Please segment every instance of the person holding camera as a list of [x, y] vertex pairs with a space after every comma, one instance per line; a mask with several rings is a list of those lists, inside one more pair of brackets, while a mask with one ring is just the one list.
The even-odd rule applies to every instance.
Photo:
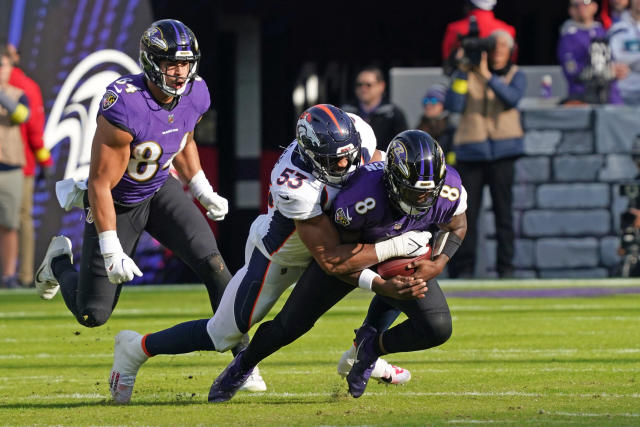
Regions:
[[503, 21], [495, 18], [493, 10], [498, 0], [466, 0], [465, 9], [467, 16], [463, 19], [449, 23], [446, 28], [442, 44], [442, 56], [444, 63], [445, 72], [448, 76], [456, 67], [456, 53], [461, 44], [461, 40], [472, 32], [473, 22], [477, 23], [478, 37], [485, 38], [495, 30], [503, 30], [510, 34], [515, 39], [516, 35], [515, 28]]
[[482, 205], [483, 186], [488, 183], [495, 217], [497, 241], [497, 272], [500, 277], [513, 277], [514, 237], [512, 207], [512, 190], [515, 160], [523, 153], [523, 131], [517, 106], [526, 89], [526, 77], [511, 60], [514, 43], [513, 37], [505, 30], [495, 30], [486, 41], [463, 43], [457, 70], [453, 73], [452, 82], [445, 98], [445, 108], [450, 111], [462, 113], [453, 143], [458, 170], [467, 189], [468, 199], [467, 221], [468, 227], [466, 238], [456, 256], [449, 265], [449, 275], [454, 278], [473, 278], [478, 230], [478, 219]]
[[618, 104], [622, 103], [616, 80], [624, 78], [628, 72], [628, 67], [623, 64], [613, 63], [605, 30], [600, 23], [595, 20], [598, 6], [595, 0], [569, 0], [569, 7], [568, 12], [571, 18], [562, 25], [557, 50], [557, 56], [568, 84], [568, 97], [564, 102], [570, 104], [582, 103], [595, 104]]

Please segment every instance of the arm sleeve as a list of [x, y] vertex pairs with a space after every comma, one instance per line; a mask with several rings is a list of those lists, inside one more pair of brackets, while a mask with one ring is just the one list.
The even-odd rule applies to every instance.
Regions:
[[274, 205], [283, 216], [295, 220], [306, 220], [317, 216], [323, 213], [320, 203], [317, 202], [319, 195], [304, 184], [301, 187], [294, 190], [287, 190], [283, 188], [285, 186], [273, 186], [271, 188]]
[[123, 96], [119, 96], [116, 92], [109, 87], [104, 94], [101, 102], [99, 114], [100, 114], [111, 124], [131, 134], [135, 139], [136, 135], [136, 129], [135, 127], [136, 117], [132, 117], [134, 112], [127, 111], [126, 105]]
[[460, 193], [459, 204], [458, 202], [455, 212], [454, 210], [453, 216], [455, 216], [459, 215], [463, 213], [467, 210], [467, 194], [466, 190], [462, 184], [460, 187]]
[[449, 56], [453, 50], [457, 41], [457, 35], [449, 24], [446, 29], [442, 44], [442, 59], [444, 60], [448, 59]]
[[19, 100], [16, 101], [5, 93], [0, 90], [0, 105], [6, 109], [8, 113], [9, 119], [13, 124], [17, 124], [24, 123], [28, 119], [29, 115], [28, 101], [26, 96], [22, 95]]
[[30, 116], [25, 124], [25, 128], [27, 137], [27, 142], [30, 148], [34, 153], [38, 163], [43, 166], [51, 166], [53, 163], [49, 150], [45, 148], [43, 138], [45, 119], [44, 109], [41, 91], [36, 83], [34, 81], [25, 88], [25, 94], [29, 100], [30, 112]]
[[559, 41], [557, 51], [557, 59], [562, 68], [566, 78], [571, 81], [576, 81], [584, 66], [577, 59], [574, 53], [575, 46], [572, 43], [571, 37], [567, 35], [562, 35]]
[[516, 107], [521, 98], [523, 97], [526, 89], [526, 78], [521, 71], [517, 71], [508, 85], [503, 82], [498, 76], [494, 75], [488, 80], [488, 85], [495, 93], [498, 98], [508, 107], [512, 108]]

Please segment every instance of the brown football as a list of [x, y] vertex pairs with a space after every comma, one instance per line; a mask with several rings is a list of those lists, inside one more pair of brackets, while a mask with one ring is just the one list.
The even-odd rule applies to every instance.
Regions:
[[387, 260], [378, 264], [377, 267], [377, 273], [384, 279], [388, 279], [397, 275], [404, 276], [409, 276], [415, 272], [415, 268], [409, 269], [408, 270], [407, 265], [414, 261], [431, 258], [431, 247], [427, 245], [428, 250], [425, 254], [412, 258], [398, 257]]

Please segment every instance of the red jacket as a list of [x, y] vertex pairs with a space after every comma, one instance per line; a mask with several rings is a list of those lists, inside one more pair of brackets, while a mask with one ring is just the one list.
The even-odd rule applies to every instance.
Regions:
[[448, 24], [445, 33], [442, 45], [442, 57], [446, 60], [449, 56], [451, 52], [459, 47], [458, 34], [465, 35], [469, 32], [469, 17], [474, 15], [477, 19], [480, 37], [487, 37], [495, 30], [501, 29], [506, 31], [515, 39], [516, 32], [514, 27], [502, 21], [495, 18], [493, 11], [489, 11], [478, 9], [473, 9], [466, 18]]
[[21, 130], [25, 153], [26, 162], [23, 171], [26, 176], [33, 176], [35, 172], [36, 155], [38, 163], [42, 166], [51, 166], [53, 161], [48, 150], [44, 148], [43, 134], [44, 130], [45, 118], [43, 102], [40, 88], [33, 80], [26, 76], [21, 69], [14, 67], [8, 83], [23, 90], [29, 104], [30, 115], [28, 120], [21, 125]]

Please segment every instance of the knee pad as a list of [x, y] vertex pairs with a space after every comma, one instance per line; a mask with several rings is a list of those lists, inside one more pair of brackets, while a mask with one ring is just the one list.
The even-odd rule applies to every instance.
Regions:
[[76, 318], [79, 323], [84, 326], [90, 328], [97, 327], [101, 326], [105, 324], [109, 318], [111, 313], [112, 312], [97, 308], [85, 308]]
[[215, 311], [219, 304], [225, 289], [232, 276], [227, 267], [222, 257], [219, 253], [214, 253], [198, 262], [195, 268], [198, 275], [204, 283], [208, 291], [213, 310]]
[[226, 274], [230, 276], [230, 272], [229, 272], [225, 262], [220, 253], [216, 252], [199, 261], [197, 268], [198, 273], [205, 273], [203, 274], [218, 276], [216, 275]]

